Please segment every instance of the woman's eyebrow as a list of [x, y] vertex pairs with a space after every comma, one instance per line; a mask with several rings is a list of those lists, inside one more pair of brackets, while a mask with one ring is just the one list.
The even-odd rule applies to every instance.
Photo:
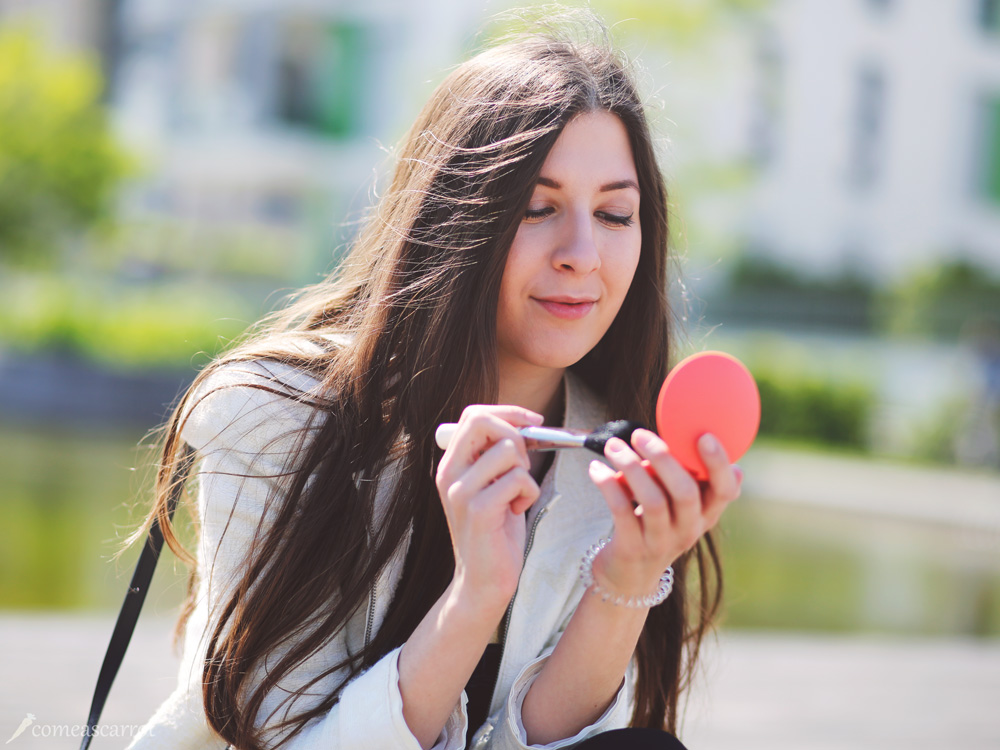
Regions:
[[[606, 184], [600, 187], [599, 192], [609, 192], [618, 190], [631, 188], [639, 192], [639, 188], [636, 182], [631, 179], [626, 179]], [[544, 177], [538, 177], [537, 184], [556, 189], [562, 189], [562, 184], [552, 178]]]
[[639, 192], [640, 192], [639, 187], [635, 181], [630, 179], [628, 179], [606, 184], [600, 188], [600, 192], [609, 192], [624, 189], [632, 188]]

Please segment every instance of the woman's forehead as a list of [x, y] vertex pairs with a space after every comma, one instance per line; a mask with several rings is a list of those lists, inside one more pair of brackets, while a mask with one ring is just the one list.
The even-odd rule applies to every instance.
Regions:
[[628, 132], [619, 117], [606, 111], [598, 111], [577, 116], [564, 127], [543, 164], [537, 184], [551, 189], [560, 190], [585, 184], [588, 188], [601, 192], [613, 192], [621, 190], [638, 190], [637, 173]]

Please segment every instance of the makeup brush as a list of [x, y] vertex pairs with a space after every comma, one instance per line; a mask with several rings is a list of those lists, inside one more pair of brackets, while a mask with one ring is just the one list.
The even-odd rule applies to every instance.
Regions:
[[[602, 425], [592, 432], [588, 432], [541, 426], [527, 426], [517, 430], [524, 437], [528, 451], [550, 451], [566, 448], [574, 448], [583, 447], [603, 456], [606, 443], [613, 437], [618, 437], [630, 444], [631, 434], [644, 426], [640, 423], [626, 420], [616, 420]], [[435, 435], [437, 445], [442, 449], [447, 449], [458, 427], [457, 423], [443, 423], [437, 429]]]
[[[690, 355], [673, 368], [662, 385], [656, 405], [656, 431], [667, 444], [672, 455], [699, 481], [708, 480], [708, 472], [697, 446], [699, 437], [711, 432], [723, 447], [730, 461], [736, 461], [749, 449], [755, 438], [760, 424], [761, 406], [759, 391], [752, 375], [743, 363], [731, 355], [715, 350]], [[607, 440], [617, 436], [630, 445], [632, 432], [643, 426], [636, 422], [621, 420], [605, 423], [592, 432], [546, 427], [526, 427], [518, 430], [526, 441], [528, 450], [544, 451], [572, 447], [584, 447], [602, 456]], [[446, 449], [457, 428], [457, 424], [441, 424], [436, 431], [436, 440], [439, 447]]]

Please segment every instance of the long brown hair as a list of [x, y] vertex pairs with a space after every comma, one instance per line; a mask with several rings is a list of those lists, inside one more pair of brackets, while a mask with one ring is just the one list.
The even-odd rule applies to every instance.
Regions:
[[[255, 721], [266, 694], [363, 608], [376, 578], [413, 526], [401, 579], [381, 627], [365, 647], [334, 668], [358, 674], [407, 639], [448, 584], [455, 568], [447, 526], [433, 478], [440, 455], [432, 437], [437, 423], [457, 420], [465, 405], [497, 401], [496, 306], [507, 254], [547, 154], [567, 122], [583, 112], [607, 111], [619, 116], [628, 132], [640, 186], [641, 253], [634, 280], [616, 320], [598, 345], [572, 368], [607, 402], [609, 414], [653, 424], [655, 395], [668, 370], [671, 317], [667, 299], [667, 197], [645, 113], [627, 63], [601, 38], [584, 41], [537, 32], [498, 44], [461, 65], [437, 88], [404, 139], [391, 182], [337, 273], [307, 290], [238, 346], [206, 367], [180, 401], [166, 426], [154, 505], [145, 525], [157, 518], [173, 551], [194, 566], [179, 633], [191, 608], [198, 569], [168, 523], [166, 499], [183, 449], [180, 434], [197, 390], [217, 369], [239, 361], [279, 361], [312, 373], [335, 398], [308, 397], [317, 414], [308, 440], [284, 473], [275, 520], [248, 551], [244, 577], [211, 629], [204, 671], [204, 707], [212, 728], [242, 750], [261, 749], [264, 736]], [[676, 593], [650, 612], [637, 648], [637, 690], [632, 725], [676, 730], [678, 696], [690, 683], [701, 642], [721, 600], [721, 567], [711, 534], [675, 563]], [[390, 460], [399, 459], [400, 478], [383, 515], [373, 517], [374, 482]], [[279, 724], [292, 736], [339, 701], [339, 688], [308, 711]], [[698, 598], [688, 603], [686, 576], [690, 561], [697, 563]], [[250, 676], [265, 654], [273, 654], [265, 677], [257, 683]], [[341, 346], [329, 347], [326, 333], [345, 333]], [[273, 391], [302, 401], [306, 396], [275, 387]], [[312, 355], [296, 341], [318, 344]]]

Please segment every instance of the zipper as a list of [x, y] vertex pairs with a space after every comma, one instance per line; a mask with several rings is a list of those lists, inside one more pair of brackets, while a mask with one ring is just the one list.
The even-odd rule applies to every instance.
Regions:
[[377, 581], [373, 583], [370, 591], [367, 620], [364, 643], [366, 648], [369, 646], [373, 627], [375, 611], [375, 592]]
[[[379, 575], [376, 575], [370, 590], [364, 643], [365, 648], [369, 647], [374, 621], [376, 598], [376, 589]], [[369, 546], [374, 535], [370, 518], [366, 524]]]
[[[514, 600], [519, 589], [519, 585], [509, 603], [502, 622], [500, 642], [501, 648], [501, 653], [500, 660], [490, 695], [490, 706], [492, 704], [503, 663], [503, 659], [509, 622], [512, 611]], [[522, 570], [534, 541], [535, 533], [542, 518], [547, 512], [550, 506], [547, 505], [539, 510], [539, 512], [534, 521], [527, 540], [522, 565]]]

